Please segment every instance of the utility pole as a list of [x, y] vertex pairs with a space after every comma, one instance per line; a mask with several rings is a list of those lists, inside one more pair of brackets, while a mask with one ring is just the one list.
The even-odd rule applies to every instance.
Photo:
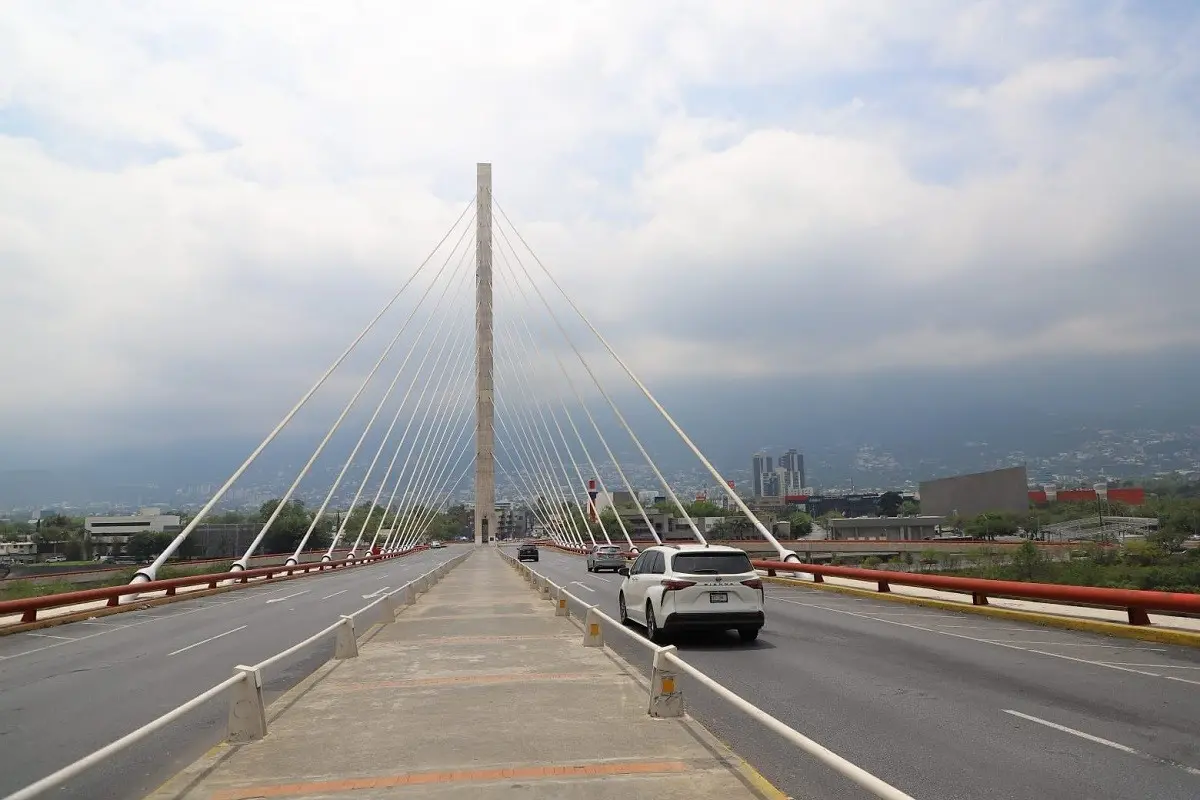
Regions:
[[477, 252], [476, 317], [477, 412], [475, 492], [475, 545], [492, 541], [497, 535], [495, 507], [494, 448], [493, 334], [492, 237], [492, 176], [490, 163], [477, 163], [477, 221], [476, 248]]

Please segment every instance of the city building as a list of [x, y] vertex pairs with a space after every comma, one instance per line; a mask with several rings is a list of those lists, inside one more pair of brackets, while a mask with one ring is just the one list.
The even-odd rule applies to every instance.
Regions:
[[155, 533], [177, 533], [181, 528], [181, 519], [179, 515], [163, 514], [159, 508], [143, 508], [134, 516], [90, 516], [85, 518], [85, 529], [89, 534], [96, 553], [107, 554], [123, 551], [130, 537], [138, 533], [150, 532]]
[[938, 535], [938, 527], [944, 519], [937, 516], [922, 515], [909, 517], [863, 517], [829, 520], [828, 532], [830, 540], [845, 541], [865, 540], [916, 541], [930, 539]]
[[801, 493], [807, 484], [804, 465], [804, 456], [795, 449], [790, 449], [779, 459], [779, 467], [785, 471], [786, 478], [783, 488], [783, 494], [789, 494]]
[[773, 459], [764, 453], [760, 452], [754, 454], [752, 458], [752, 466], [753, 492], [754, 496], [759, 497], [764, 496], [764, 476], [773, 472]]
[[982, 513], [1005, 511], [1020, 514], [1028, 512], [1030, 499], [1026, 466], [1008, 468], [920, 482], [919, 489], [922, 512], [945, 517], [956, 515], [965, 518], [975, 517]]

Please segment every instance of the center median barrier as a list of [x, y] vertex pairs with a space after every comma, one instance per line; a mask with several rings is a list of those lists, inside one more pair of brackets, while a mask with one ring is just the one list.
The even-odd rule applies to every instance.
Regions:
[[290, 566], [283, 565], [228, 572], [204, 574], [109, 587], [105, 587], [9, 600], [0, 601], [0, 618], [20, 614], [19, 622], [0, 626], [0, 634], [22, 630], [26, 624], [38, 622], [38, 611], [103, 601], [109, 608], [121, 606], [123, 600], [127, 602], [161, 592], [161, 597], [175, 597], [180, 589], [203, 586], [214, 591], [223, 583], [247, 584], [256, 579], [271, 580], [278, 577], [288, 577], [370, 564], [423, 551], [426, 547], [419, 547], [400, 553], [365, 556], [361, 558], [322, 562], [302, 563]]
[[225, 740], [240, 744], [258, 740], [266, 736], [268, 727], [263, 689], [265, 672], [300, 651], [332, 638], [334, 642], [334, 660], [357, 658], [359, 634], [375, 625], [392, 623], [400, 609], [414, 604], [418, 596], [428, 591], [455, 567], [473, 554], [472, 550], [446, 561], [396, 589], [381, 595], [370, 603], [349, 615], [342, 616], [335, 622], [308, 638], [256, 664], [235, 666], [233, 675], [220, 683], [126, 735], [40, 780], [8, 796], [5, 800], [30, 800], [43, 797], [94, 767], [103, 765], [116, 756], [184, 718], [191, 712], [215, 700], [227, 698], [229, 705]]
[[663, 646], [656, 645], [605, 613], [597, 606], [575, 595], [501, 549], [501, 556], [526, 579], [539, 595], [552, 601], [557, 616], [569, 617], [571, 600], [586, 609], [583, 620], [582, 647], [605, 647], [605, 629], [617, 631], [650, 651], [652, 658], [647, 715], [658, 718], [676, 718], [684, 716], [684, 694], [678, 683], [679, 673], [685, 674], [712, 691], [724, 701], [756, 722], [876, 797], [885, 800], [914, 800], [911, 796], [871, 774], [799, 732], [725, 687], [705, 673], [681, 658], [673, 645]]
[[1005, 598], [1126, 610], [1129, 625], [1144, 626], [1151, 624], [1149, 613], [1153, 612], [1200, 616], [1200, 594], [1176, 592], [1122, 589], [919, 574], [870, 569], [760, 560], [752, 561], [756, 569], [766, 571], [770, 578], [780, 573], [813, 575], [812, 582], [821, 583], [826, 576], [875, 583], [878, 592], [888, 593], [892, 584], [967, 594], [971, 596], [972, 606], [987, 606], [989, 598]]

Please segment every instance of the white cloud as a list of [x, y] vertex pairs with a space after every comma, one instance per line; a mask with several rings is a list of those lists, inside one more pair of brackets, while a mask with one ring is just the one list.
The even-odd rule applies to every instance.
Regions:
[[[471, 197], [476, 160], [494, 161], [498, 199], [555, 273], [648, 380], [685, 380], [691, 362], [755, 376], [790, 370], [763, 342], [815, 352], [840, 371], [880, 370], [903, 352], [909, 368], [1026, 359], [1050, 342], [1085, 354], [1194, 341], [1196, 323], [1179, 311], [1198, 279], [1178, 255], [1195, 243], [1200, 174], [1194, 106], [1168, 100], [1196, 80], [1195, 27], [1081, 3], [845, 3], [618, 2], [614, 3], [181, 2], [161, 4], [90, 1], [71, 4], [11, 3], [0, 20], [0, 314], [8, 334], [0, 366], [23, 390], [0, 393], [0, 441], [21, 436], [123, 437], [105, 423], [168, 404], [183, 418], [199, 409], [207, 422], [256, 431], [289, 405], [430, 248]], [[1094, 304], [1132, 263], [1144, 281], [1124, 290], [1139, 313], [1095, 317]]]

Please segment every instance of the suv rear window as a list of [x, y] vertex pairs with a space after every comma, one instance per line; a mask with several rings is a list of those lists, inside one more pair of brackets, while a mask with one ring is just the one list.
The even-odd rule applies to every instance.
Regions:
[[601, 546], [597, 548], [597, 553], [608, 554], [618, 554], [621, 552], [621, 548], [617, 546]]
[[747, 555], [742, 553], [714, 552], [710, 553], [698, 552], [696, 553], [679, 553], [674, 556], [672, 563], [673, 572], [687, 574], [740, 574], [753, 572], [754, 569]]

